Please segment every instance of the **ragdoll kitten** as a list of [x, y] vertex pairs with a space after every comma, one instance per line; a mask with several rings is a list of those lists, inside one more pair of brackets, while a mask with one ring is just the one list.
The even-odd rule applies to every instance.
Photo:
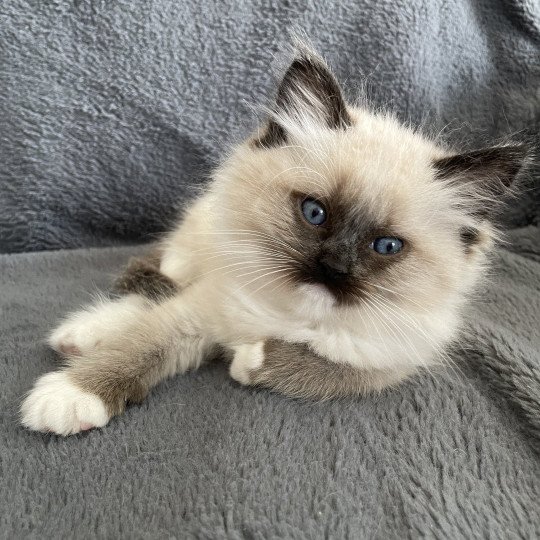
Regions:
[[327, 65], [312, 52], [300, 46], [280, 85], [269, 120], [253, 137], [235, 148], [215, 174], [206, 192], [188, 209], [181, 223], [161, 244], [155, 262], [134, 262], [118, 286], [126, 295], [101, 302], [69, 317], [50, 337], [49, 344], [67, 359], [64, 368], [40, 377], [22, 405], [22, 423], [29, 428], [66, 435], [106, 424], [112, 416], [123, 412], [127, 402], [140, 402], [161, 379], [197, 367], [218, 348], [231, 352], [230, 375], [241, 383], [267, 386], [292, 396], [324, 398], [377, 391], [439, 361], [458, 331], [466, 296], [482, 275], [496, 232], [490, 221], [491, 212], [512, 183], [527, 154], [524, 145], [508, 145], [459, 154], [449, 152], [388, 116], [348, 105]]

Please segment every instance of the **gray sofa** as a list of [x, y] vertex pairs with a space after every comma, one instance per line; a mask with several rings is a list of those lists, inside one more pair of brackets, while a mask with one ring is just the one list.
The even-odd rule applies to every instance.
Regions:
[[326, 0], [321, 2], [191, 0], [43, 2], [13, 0], [2, 7], [0, 82], [0, 389], [0, 537], [10, 538], [538, 538], [540, 534], [540, 179], [537, 165], [530, 169], [520, 198], [511, 201], [503, 218], [508, 228], [507, 243], [498, 250], [490, 283], [480, 291], [469, 315], [471, 336], [455, 354], [455, 365], [438, 373], [424, 374], [380, 396], [320, 404], [290, 400], [263, 390], [242, 388], [228, 378], [225, 366], [217, 363], [159, 386], [141, 407], [133, 407], [105, 428], [66, 439], [22, 430], [17, 421], [18, 402], [37, 376], [56, 367], [58, 360], [42, 341], [61, 315], [91, 300], [92, 294], [108, 288], [115, 273], [176, 217], [178, 205], [188, 200], [228, 144], [246, 134], [257, 122], [251, 104], [264, 102], [272, 93], [271, 65], [291, 26], [303, 28], [335, 69], [352, 99], [362, 86], [376, 106], [386, 106], [432, 133], [443, 129], [449, 142], [470, 147], [509, 136], [538, 141], [540, 122], [540, 7], [529, 0], [480, 0], [384, 2]]

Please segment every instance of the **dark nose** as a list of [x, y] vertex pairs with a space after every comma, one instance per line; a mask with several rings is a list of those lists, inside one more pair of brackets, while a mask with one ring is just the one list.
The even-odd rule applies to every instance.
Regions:
[[336, 281], [342, 280], [347, 277], [348, 273], [348, 268], [346, 264], [331, 256], [326, 255], [318, 259], [318, 269], [320, 274], [325, 280]]

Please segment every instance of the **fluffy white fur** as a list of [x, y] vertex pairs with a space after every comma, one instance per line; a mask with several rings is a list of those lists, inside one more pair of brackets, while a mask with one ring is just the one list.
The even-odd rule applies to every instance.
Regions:
[[[425, 366], [437, 361], [439, 350], [455, 336], [466, 296], [480, 276], [491, 237], [489, 225], [483, 224], [484, 241], [466, 255], [459, 240], [459, 227], [479, 225], [458, 205], [463, 197], [451, 184], [433, 181], [432, 161], [444, 154], [440, 149], [388, 117], [373, 116], [366, 111], [356, 110], [357, 127], [341, 133], [305, 125], [296, 133], [292, 143], [283, 148], [255, 151], [247, 144], [241, 146], [218, 172], [210, 189], [188, 212], [182, 224], [166, 241], [161, 271], [180, 283], [206, 282], [200, 302], [200, 313], [217, 342], [230, 345], [256, 342], [272, 337], [294, 342], [309, 342], [317, 352], [335, 362], [348, 362], [362, 369], [385, 368], [402, 365]], [[333, 180], [344, 173], [356, 179], [350, 187], [352, 196], [370, 200], [370, 204], [391, 215], [405, 236], [420, 246], [399, 277], [401, 283], [382, 283], [372, 299], [359, 306], [339, 306], [322, 287], [287, 283], [287, 270], [282, 268], [279, 251], [273, 258], [268, 249], [280, 251], [280, 240], [274, 229], [275, 223], [288, 210], [273, 203], [272, 194], [294, 188], [310, 194], [331, 188]], [[254, 226], [253, 220], [268, 219]], [[322, 186], [321, 176], [329, 181]]]
[[69, 316], [58, 328], [53, 331], [48, 340], [48, 344], [56, 351], [63, 355], [76, 355], [83, 356], [98, 347], [107, 334], [121, 333], [139, 317], [141, 310], [148, 306], [149, 301], [143, 297], [135, 295], [130, 295], [113, 303], [104, 297], [99, 302]]
[[48, 373], [40, 378], [21, 407], [21, 420], [23, 425], [32, 430], [51, 432], [61, 435], [69, 435], [93, 428], [106, 425], [110, 417], [102, 400], [95, 395], [84, 391], [72, 382], [65, 371]]
[[236, 346], [233, 348], [234, 356], [229, 370], [230, 376], [238, 382], [247, 385], [250, 383], [250, 372], [261, 367], [264, 361], [264, 341], [252, 344], [245, 344]]
[[[90, 308], [69, 318], [50, 338], [51, 346], [67, 355], [78, 354], [65, 372], [49, 374], [40, 379], [22, 406], [23, 424], [32, 429], [49, 430], [61, 434], [74, 433], [90, 425], [103, 426], [110, 416], [99, 399], [71, 382], [84, 361], [92, 362], [96, 370], [104, 369], [105, 362], [128, 362], [154, 341], [167, 365], [147, 378], [150, 387], [162, 378], [198, 365], [214, 343], [236, 351], [230, 374], [241, 383], [249, 383], [249, 370], [259, 368], [264, 360], [263, 343], [269, 339], [309, 344], [312, 350], [330, 362], [345, 363], [358, 369], [406, 372], [440, 362], [447, 344], [457, 336], [465, 300], [481, 276], [494, 235], [493, 227], [470, 210], [480, 200], [474, 183], [435, 178], [433, 163], [449, 153], [386, 114], [372, 114], [368, 109], [348, 107], [352, 124], [345, 129], [333, 129], [321, 122], [326, 103], [307, 89], [291, 86], [288, 104], [273, 111], [273, 119], [287, 134], [286, 143], [263, 149], [250, 140], [235, 148], [216, 173], [207, 191], [189, 208], [181, 222], [162, 244], [161, 271], [185, 290], [182, 294], [157, 306], [136, 296]], [[406, 240], [411, 249], [401, 261], [380, 274], [369, 285], [370, 294], [353, 304], [340, 304], [323, 285], [300, 283], [290, 276], [291, 253], [302, 251], [295, 234], [295, 210], [289, 200], [292, 191], [325, 200], [338, 190], [345, 199], [370, 209], [381, 223], [389, 223], [393, 232]], [[475, 228], [478, 240], [465, 250], [459, 234], [463, 228]], [[126, 355], [113, 355], [111, 351], [124, 351]]]

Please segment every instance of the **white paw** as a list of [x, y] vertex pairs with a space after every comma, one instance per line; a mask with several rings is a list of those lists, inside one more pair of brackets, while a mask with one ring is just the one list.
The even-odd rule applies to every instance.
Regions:
[[99, 345], [100, 339], [92, 317], [93, 313], [81, 313], [60, 325], [50, 336], [48, 340], [49, 345], [55, 350], [60, 353], [67, 356], [78, 355], [84, 355]]
[[39, 378], [34, 387], [21, 405], [21, 423], [31, 430], [53, 432], [60, 435], [68, 435], [89, 429], [106, 425], [110, 417], [102, 400], [96, 395], [83, 391], [70, 380], [66, 372], [61, 371], [50, 373]]
[[115, 301], [103, 301], [71, 315], [49, 336], [48, 343], [53, 349], [66, 356], [83, 356], [96, 348], [112, 334], [120, 333], [134, 320], [139, 317], [147, 302], [145, 298], [131, 295]]
[[250, 371], [254, 370], [262, 366], [264, 359], [264, 342], [261, 341], [254, 344], [245, 344], [233, 347], [234, 353], [234, 357], [229, 370], [230, 376], [239, 383], [246, 385], [250, 385]]

